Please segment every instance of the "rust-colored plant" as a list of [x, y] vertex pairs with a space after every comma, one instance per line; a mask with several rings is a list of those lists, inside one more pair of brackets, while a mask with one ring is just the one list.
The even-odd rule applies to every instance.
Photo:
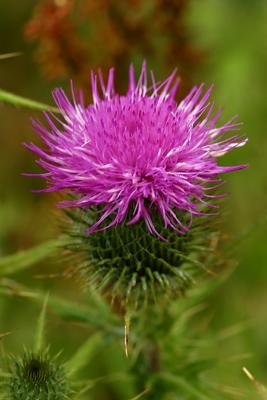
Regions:
[[44, 0], [36, 6], [32, 19], [25, 26], [25, 32], [27, 39], [37, 43], [36, 58], [47, 78], [51, 79], [72, 77], [82, 86], [88, 86], [88, 74], [90, 69], [100, 67], [107, 71], [111, 64], [121, 71], [121, 85], [118, 89], [124, 88], [127, 75], [128, 66], [131, 61], [138, 63], [145, 58], [152, 63], [156, 72], [162, 74], [178, 66], [178, 72], [182, 79], [182, 86], [186, 91], [190, 82], [190, 76], [194, 67], [201, 61], [201, 56], [198, 50], [193, 46], [185, 25], [184, 18], [188, 3], [184, 0], [158, 0], [154, 1], [126, 0], [89, 0], [85, 2], [77, 0]]

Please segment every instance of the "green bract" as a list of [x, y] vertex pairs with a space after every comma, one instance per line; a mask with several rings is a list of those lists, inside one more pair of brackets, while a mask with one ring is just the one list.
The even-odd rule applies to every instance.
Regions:
[[69, 391], [63, 366], [59, 364], [55, 358], [50, 358], [47, 352], [44, 352], [35, 354], [30, 352], [31, 353], [25, 353], [23, 357], [13, 360], [13, 365], [11, 365], [11, 374], [7, 386], [10, 400], [65, 400]]
[[72, 243], [68, 247], [72, 253], [77, 255], [78, 259], [74, 259], [74, 266], [85, 279], [86, 285], [92, 285], [102, 291], [113, 299], [119, 299], [124, 305], [133, 304], [137, 307], [149, 301], [157, 301], [166, 296], [177, 296], [183, 294], [200, 272], [206, 269], [211, 252], [211, 245], [215, 235], [214, 230], [210, 229], [205, 222], [205, 218], [197, 218], [189, 231], [183, 235], [178, 234], [172, 230], [164, 228], [159, 215], [155, 223], [156, 228], [166, 240], [162, 240], [148, 232], [145, 221], [140, 221], [133, 225], [127, 225], [127, 221], [115, 227], [87, 235], [85, 231], [89, 224], [93, 223], [95, 213], [88, 210], [76, 209], [66, 213], [70, 216], [68, 222], [64, 228], [72, 239]]

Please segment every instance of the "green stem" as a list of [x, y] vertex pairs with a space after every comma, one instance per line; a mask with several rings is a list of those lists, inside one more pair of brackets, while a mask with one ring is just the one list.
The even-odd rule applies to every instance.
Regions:
[[0, 102], [11, 104], [15, 106], [20, 106], [28, 108], [33, 109], [44, 111], [49, 111], [58, 112], [58, 109], [49, 105], [29, 99], [23, 97], [6, 91], [1, 89], [0, 90]]
[[[163, 395], [164, 389], [159, 385], [159, 381], [157, 379], [155, 384], [155, 377], [159, 375], [161, 369], [160, 360], [160, 350], [158, 344], [152, 340], [146, 342], [137, 359], [133, 367], [133, 373], [136, 377], [137, 388], [141, 393], [145, 392], [146, 396], [144, 397], [148, 400], [156, 399], [156, 393], [159, 395]], [[139, 398], [138, 395], [132, 400]]]

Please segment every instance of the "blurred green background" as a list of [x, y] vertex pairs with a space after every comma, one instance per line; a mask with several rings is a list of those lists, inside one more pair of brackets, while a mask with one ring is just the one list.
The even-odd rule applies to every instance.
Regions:
[[[222, 163], [249, 163], [250, 168], [227, 177], [229, 196], [224, 203], [224, 223], [227, 240], [237, 242], [234, 256], [238, 263], [238, 267], [228, 280], [213, 296], [208, 306], [212, 315], [208, 334], [239, 324], [246, 326], [244, 331], [224, 342], [222, 348], [215, 349], [221, 361], [214, 374], [214, 379], [227, 384], [253, 391], [252, 385], [242, 371], [242, 365], [247, 366], [259, 380], [267, 384], [267, 248], [266, 244], [267, 216], [267, 137], [266, 133], [267, 117], [267, 2], [263, 0], [205, 0], [153, 2], [149, 0], [129, 1], [132, 8], [127, 8], [121, 0], [115, 10], [107, 10], [109, 2], [102, 1], [97, 10], [87, 2], [87, 14], [81, 18], [77, 14], [80, 10], [75, 1], [65, 15], [73, 21], [65, 24], [65, 16], [57, 17], [63, 31], [55, 33], [55, 42], [62, 35], [71, 36], [74, 42], [60, 44], [70, 53], [68, 46], [76, 46], [76, 52], [59, 68], [53, 68], [60, 59], [61, 53], [50, 44], [51, 38], [45, 29], [28, 25], [33, 16], [38, 20], [42, 11], [36, 11], [37, 0], [10, 1], [0, 1], [0, 53], [21, 52], [20, 56], [0, 61], [0, 87], [20, 95], [51, 104], [51, 88], [60, 85], [68, 88], [70, 77], [84, 87], [90, 68], [103, 65], [104, 69], [113, 63], [117, 66], [117, 80], [121, 89], [126, 86], [126, 68], [131, 58], [138, 67], [144, 56], [159, 79], [163, 78], [176, 66], [183, 82], [182, 91], [186, 91], [191, 84], [200, 82], [215, 83], [214, 96], [217, 105], [224, 107], [224, 120], [236, 113], [243, 124], [242, 130], [249, 138], [248, 145], [223, 158]], [[33, 156], [21, 146], [21, 142], [38, 141], [31, 127], [30, 116], [41, 116], [36, 112], [0, 104], [1, 131], [0, 143], [0, 255], [6, 255], [56, 236], [55, 209], [56, 197], [49, 194], [33, 194], [29, 190], [41, 187], [42, 182], [21, 176], [21, 172], [37, 171]], [[27, 300], [3, 296], [0, 302], [0, 331], [13, 331], [12, 335], [4, 342], [9, 351], [20, 351], [21, 345], [30, 343], [33, 324], [40, 309]], [[48, 334], [54, 349], [63, 348], [61, 333], [64, 326], [64, 356], [68, 356], [88, 332], [84, 327], [62, 323], [50, 314]], [[77, 298], [77, 290], [70, 282], [57, 279], [35, 279], [37, 269], [17, 277], [18, 281], [37, 287], [54, 289], [68, 297]], [[49, 274], [62, 267], [53, 265], [48, 262], [38, 266], [38, 273]], [[233, 355], [251, 355], [246, 359], [229, 363], [229, 357]], [[129, 29], [118, 33], [115, 24], [120, 24], [120, 17]], [[117, 357], [118, 365], [123, 362], [123, 354]], [[65, 1], [57, 3], [57, 7], [64, 7]], [[100, 371], [108, 367], [95, 366]], [[53, 18], [53, 14], [46, 14], [46, 18]], [[81, 59], [80, 66], [77, 60], [80, 54]], [[73, 31], [78, 36], [74, 41]], [[53, 54], [57, 54], [58, 59], [53, 59]], [[51, 66], [49, 70], [45, 69], [46, 64]], [[156, 3], [162, 4], [157, 9]]]

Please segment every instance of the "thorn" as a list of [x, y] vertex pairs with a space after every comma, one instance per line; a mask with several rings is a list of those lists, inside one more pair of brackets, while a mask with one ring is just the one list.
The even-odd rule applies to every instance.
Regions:
[[125, 317], [124, 335], [124, 342], [125, 354], [128, 359], [129, 354], [128, 350], [129, 340], [130, 321], [130, 319], [129, 315], [126, 314]]
[[246, 367], [243, 367], [242, 369], [243, 371], [250, 380], [255, 383], [256, 382], [254, 377], [253, 376], [248, 370]]
[[260, 394], [264, 396], [264, 400], [265, 399], [267, 394], [267, 390], [265, 386], [260, 382], [256, 380], [249, 370], [245, 367], [242, 367], [243, 371], [246, 375], [252, 382], [255, 386]]
[[133, 398], [129, 399], [132, 400], [137, 400], [144, 396], [146, 394], [150, 391], [150, 388], [146, 388], [146, 389]]

